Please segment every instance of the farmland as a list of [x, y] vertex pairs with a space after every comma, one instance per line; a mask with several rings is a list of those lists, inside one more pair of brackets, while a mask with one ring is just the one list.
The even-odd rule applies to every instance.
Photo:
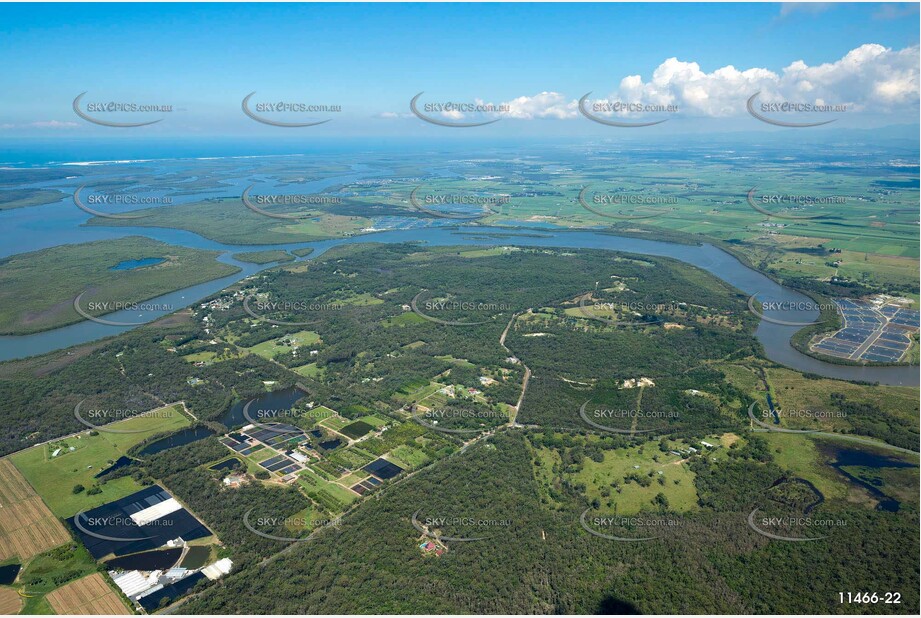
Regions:
[[[57, 517], [69, 517], [82, 510], [92, 508], [129, 494], [142, 488], [131, 477], [122, 477], [103, 483], [97, 482], [96, 475], [121, 457], [127, 455], [131, 448], [159, 433], [173, 431], [190, 425], [190, 421], [178, 404], [150, 411], [142, 415], [112, 423], [94, 432], [88, 430], [72, 437], [33, 447], [15, 454], [8, 458], [47, 502]], [[101, 491], [90, 494], [86, 491], [73, 492], [76, 485], [82, 485], [87, 491], [96, 486]]]
[[97, 615], [115, 615], [128, 613], [128, 609], [119, 596], [107, 583], [100, 574], [96, 573], [70, 583], [48, 594], [47, 599], [56, 614], [67, 615], [78, 615], [82, 614]]
[[20, 610], [23, 604], [19, 594], [12, 588], [0, 586], [0, 615], [11, 615], [19, 613]]
[[0, 459], [0, 506], [3, 510], [3, 514], [0, 518], [0, 562], [15, 557], [26, 560], [42, 552], [60, 545], [70, 540], [70, 535], [63, 526], [7, 458]]

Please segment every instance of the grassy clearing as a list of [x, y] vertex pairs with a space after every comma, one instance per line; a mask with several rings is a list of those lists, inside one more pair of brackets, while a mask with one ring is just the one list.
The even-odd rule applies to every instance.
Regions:
[[[118, 434], [102, 430], [93, 436], [89, 430], [71, 438], [33, 447], [12, 455], [10, 459], [57, 516], [67, 518], [79, 512], [128, 495], [143, 488], [130, 477], [123, 477], [98, 486], [102, 493], [88, 495], [86, 491], [74, 495], [73, 488], [81, 484], [88, 490], [97, 483], [93, 477], [138, 444], [157, 433], [174, 431], [190, 425], [190, 421], [181, 410], [181, 406], [177, 405], [152, 411], [147, 414], [106, 425], [105, 429], [133, 432]], [[55, 458], [50, 456], [59, 448], [60, 452]]]
[[338, 510], [342, 510], [353, 502], [358, 499], [358, 495], [337, 483], [326, 480], [311, 469], [308, 468], [299, 473], [298, 480], [301, 485], [310, 497], [315, 497], [311, 494], [317, 494], [320, 502], [328, 507], [327, 498], [332, 498], [339, 506]]
[[414, 312], [407, 311], [396, 316], [384, 320], [380, 323], [385, 327], [417, 325], [427, 322], [426, 320]]
[[323, 375], [324, 371], [324, 368], [318, 367], [316, 362], [294, 368], [293, 371], [299, 375], [310, 378], [317, 378]]
[[318, 424], [324, 427], [338, 432], [346, 426], [350, 424], [351, 420], [342, 417], [334, 413], [334, 414], [325, 418], [321, 421]]
[[[640, 446], [624, 449], [605, 451], [603, 462], [596, 462], [589, 458], [585, 458], [583, 470], [574, 475], [574, 481], [585, 483], [587, 497], [591, 500], [598, 499], [601, 504], [616, 509], [618, 514], [628, 515], [655, 508], [652, 500], [661, 492], [668, 500], [670, 510], [676, 512], [686, 512], [697, 508], [697, 497], [694, 481], [695, 476], [686, 463], [679, 463], [683, 457], [660, 452], [657, 442], [647, 442]], [[647, 487], [641, 486], [639, 482], [626, 480], [632, 475], [648, 478], [653, 482]], [[620, 487], [611, 487], [614, 482]], [[609, 496], [602, 495], [609, 490]]]
[[305, 330], [266, 341], [246, 349], [250, 352], [268, 360], [273, 360], [276, 356], [289, 354], [304, 347], [316, 344], [321, 341], [319, 334], [314, 331]]
[[789, 471], [798, 477], [811, 482], [828, 498], [844, 498], [847, 494], [848, 488], [846, 483], [822, 464], [819, 452], [813, 439], [803, 435], [767, 432], [760, 435], [767, 441], [770, 446], [775, 463], [784, 469]]
[[385, 456], [387, 459], [405, 469], [413, 470], [427, 464], [432, 460], [421, 450], [405, 444], [397, 447]]

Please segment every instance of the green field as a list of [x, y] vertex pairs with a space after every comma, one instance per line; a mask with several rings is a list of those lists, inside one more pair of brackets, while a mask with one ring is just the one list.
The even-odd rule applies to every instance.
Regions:
[[360, 497], [353, 492], [336, 483], [325, 480], [310, 468], [306, 468], [299, 474], [298, 478], [299, 482], [309, 496], [314, 497], [310, 494], [319, 494], [321, 503], [328, 506], [324, 498], [323, 494], [331, 498], [340, 506], [339, 510], [342, 510]]
[[[300, 350], [305, 346], [313, 345], [320, 342], [320, 338], [319, 334], [313, 331], [304, 330], [299, 332], [263, 342], [248, 349], [251, 353], [256, 354], [270, 361], [278, 355], [289, 354], [296, 350]], [[304, 356], [308, 355], [306, 350], [298, 354]]]
[[385, 456], [389, 460], [405, 469], [413, 470], [429, 463], [432, 460], [420, 449], [405, 444], [397, 447]]
[[[694, 481], [695, 476], [686, 463], [681, 463], [682, 457], [660, 451], [657, 442], [646, 442], [642, 446], [605, 451], [603, 462], [598, 462], [586, 457], [583, 470], [572, 477], [574, 481], [586, 484], [586, 495], [590, 500], [599, 499], [602, 505], [611, 504], [618, 514], [629, 515], [654, 508], [653, 500], [657, 494], [662, 493], [668, 498], [669, 510], [679, 513], [697, 509], [697, 497]], [[633, 475], [650, 478], [653, 482], [647, 487], [642, 487], [637, 481], [627, 482], [624, 478]], [[601, 494], [605, 487], [610, 491], [609, 497]], [[620, 491], [610, 485], [615, 482], [619, 484]], [[652, 457], [657, 457], [659, 461], [654, 461]]]
[[318, 365], [314, 362], [291, 369], [296, 373], [304, 377], [317, 378], [323, 374], [323, 368], [316, 366]]
[[372, 415], [360, 417], [358, 420], [362, 421], [371, 425], [377, 429], [392, 422], [389, 418]]
[[[91, 436], [89, 430], [76, 436], [33, 447], [9, 456], [12, 462], [45, 501], [53, 512], [60, 517], [69, 517], [79, 512], [128, 495], [143, 488], [129, 475], [98, 485], [102, 493], [90, 495], [85, 491], [75, 495], [72, 491], [75, 485], [81, 484], [88, 490], [96, 484], [94, 476], [132, 448], [155, 434], [174, 431], [192, 424], [179, 405], [152, 411], [148, 414], [105, 425], [105, 429], [134, 432], [118, 434], [102, 430]], [[51, 458], [51, 454], [59, 448], [63, 450], [57, 457]]]
[[342, 417], [337, 414], [324, 418], [324, 419], [318, 423], [320, 425], [338, 432], [340, 430], [351, 423], [351, 420]]
[[[172, 291], [233, 274], [239, 271], [237, 267], [216, 261], [219, 252], [179, 247], [140, 237], [126, 238], [61, 246], [13, 256], [0, 261], [0, 334], [28, 334], [85, 320], [74, 308], [74, 299], [83, 292], [80, 308], [90, 315], [101, 316], [128, 305], [148, 300]], [[126, 270], [113, 270], [121, 263], [142, 258], [159, 258], [164, 261], [156, 265]]]

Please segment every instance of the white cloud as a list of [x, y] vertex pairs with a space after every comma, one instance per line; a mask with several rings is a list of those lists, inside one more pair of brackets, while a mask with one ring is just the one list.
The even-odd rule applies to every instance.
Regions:
[[522, 96], [501, 104], [508, 107], [508, 111], [501, 113], [503, 117], [524, 119], [543, 118], [555, 118], [560, 119], [573, 118], [578, 115], [577, 102], [573, 100], [568, 100], [563, 94], [545, 91], [533, 96]]
[[915, 46], [897, 51], [875, 44], [867, 44], [851, 51], [838, 61], [811, 66], [799, 59], [777, 73], [765, 68], [738, 69], [729, 65], [707, 73], [695, 62], [685, 62], [673, 57], [659, 65], [647, 81], [638, 75], [624, 77], [607, 100], [649, 104], [676, 104], [682, 113], [710, 116], [727, 116], [744, 113], [746, 99], [760, 90], [762, 100], [812, 103], [843, 104], [856, 111], [894, 112], [916, 109], [919, 96], [919, 48]]

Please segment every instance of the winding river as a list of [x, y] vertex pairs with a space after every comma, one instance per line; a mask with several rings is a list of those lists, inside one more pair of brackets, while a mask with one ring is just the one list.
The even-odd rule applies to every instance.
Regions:
[[[343, 239], [285, 245], [224, 245], [185, 231], [154, 228], [116, 228], [109, 231], [112, 237], [139, 235], [168, 243], [223, 252], [219, 260], [242, 268], [236, 274], [173, 292], [151, 300], [149, 304], [170, 308], [166, 310], [138, 312], [125, 310], [107, 315], [106, 319], [118, 322], [147, 323], [174, 311], [187, 307], [241, 279], [274, 265], [253, 265], [234, 260], [230, 254], [247, 251], [312, 247], [314, 252], [303, 260], [314, 259], [333, 247], [349, 244], [369, 242], [391, 243], [422, 242], [434, 246], [457, 245], [496, 245], [535, 246], [576, 249], [602, 249], [673, 258], [700, 267], [748, 295], [755, 294], [760, 301], [786, 307], [811, 304], [808, 297], [778, 284], [762, 274], [745, 266], [732, 255], [709, 244], [691, 246], [644, 239], [621, 237], [594, 231], [561, 231], [548, 228], [539, 234], [518, 232], [506, 227], [477, 227], [459, 228], [420, 228], [380, 232]], [[890, 385], [919, 386], [919, 373], [915, 366], [862, 367], [830, 364], [805, 355], [790, 346], [790, 337], [801, 327], [783, 325], [762, 320], [756, 333], [769, 359], [798, 370], [838, 379], [868, 381]], [[111, 336], [137, 326], [114, 326], [86, 321], [33, 335], [0, 337], [0, 360], [16, 359], [49, 352]], [[817, 310], [788, 310], [765, 311], [766, 316], [779, 320], [806, 323], [818, 318]]]
[[[341, 239], [280, 245], [228, 245], [210, 240], [189, 231], [165, 228], [84, 226], [87, 215], [75, 207], [68, 197], [55, 204], [0, 212], [0, 223], [9, 242], [0, 247], [0, 257], [57, 245], [137, 235], [175, 245], [221, 252], [219, 261], [239, 267], [238, 273], [170, 293], [147, 301], [144, 305], [157, 306], [159, 311], [121, 311], [104, 316], [106, 320], [132, 324], [127, 326], [116, 326], [87, 321], [31, 335], [0, 337], [0, 361], [28, 357], [110, 337], [196, 303], [243, 278], [275, 265], [258, 265], [236, 261], [231, 254], [253, 251], [312, 247], [314, 251], [301, 261], [314, 259], [333, 247], [349, 244], [371, 242], [389, 243], [422, 242], [433, 246], [456, 245], [492, 245], [537, 246], [573, 249], [602, 249], [673, 258], [701, 268], [765, 304], [775, 303], [777, 307], [813, 306], [808, 297], [778, 284], [762, 274], [746, 266], [730, 254], [709, 244], [693, 246], [617, 236], [595, 230], [566, 230], [549, 225], [543, 226], [528, 223], [527, 231], [513, 227], [455, 226], [451, 220], [433, 220], [428, 226], [384, 231]], [[876, 382], [889, 385], [919, 386], [919, 368], [908, 366], [850, 366], [827, 363], [800, 353], [790, 345], [790, 338], [800, 328], [762, 320], [756, 333], [769, 359], [797, 370], [837, 379]], [[305, 192], [318, 193], [355, 180], [386, 175], [382, 170], [372, 171], [365, 165], [352, 165], [353, 173], [305, 183], [298, 188]], [[779, 321], [807, 323], [817, 319], [819, 313], [814, 309], [798, 311], [765, 310], [765, 316]], [[54, 183], [37, 183], [33, 186], [50, 186], [73, 191], [75, 179]], [[286, 190], [267, 178], [260, 178], [265, 189]], [[251, 179], [234, 180], [231, 193], [246, 185]], [[451, 175], [450, 171], [432, 169], [432, 174]], [[202, 194], [189, 195], [186, 200], [202, 199]]]

